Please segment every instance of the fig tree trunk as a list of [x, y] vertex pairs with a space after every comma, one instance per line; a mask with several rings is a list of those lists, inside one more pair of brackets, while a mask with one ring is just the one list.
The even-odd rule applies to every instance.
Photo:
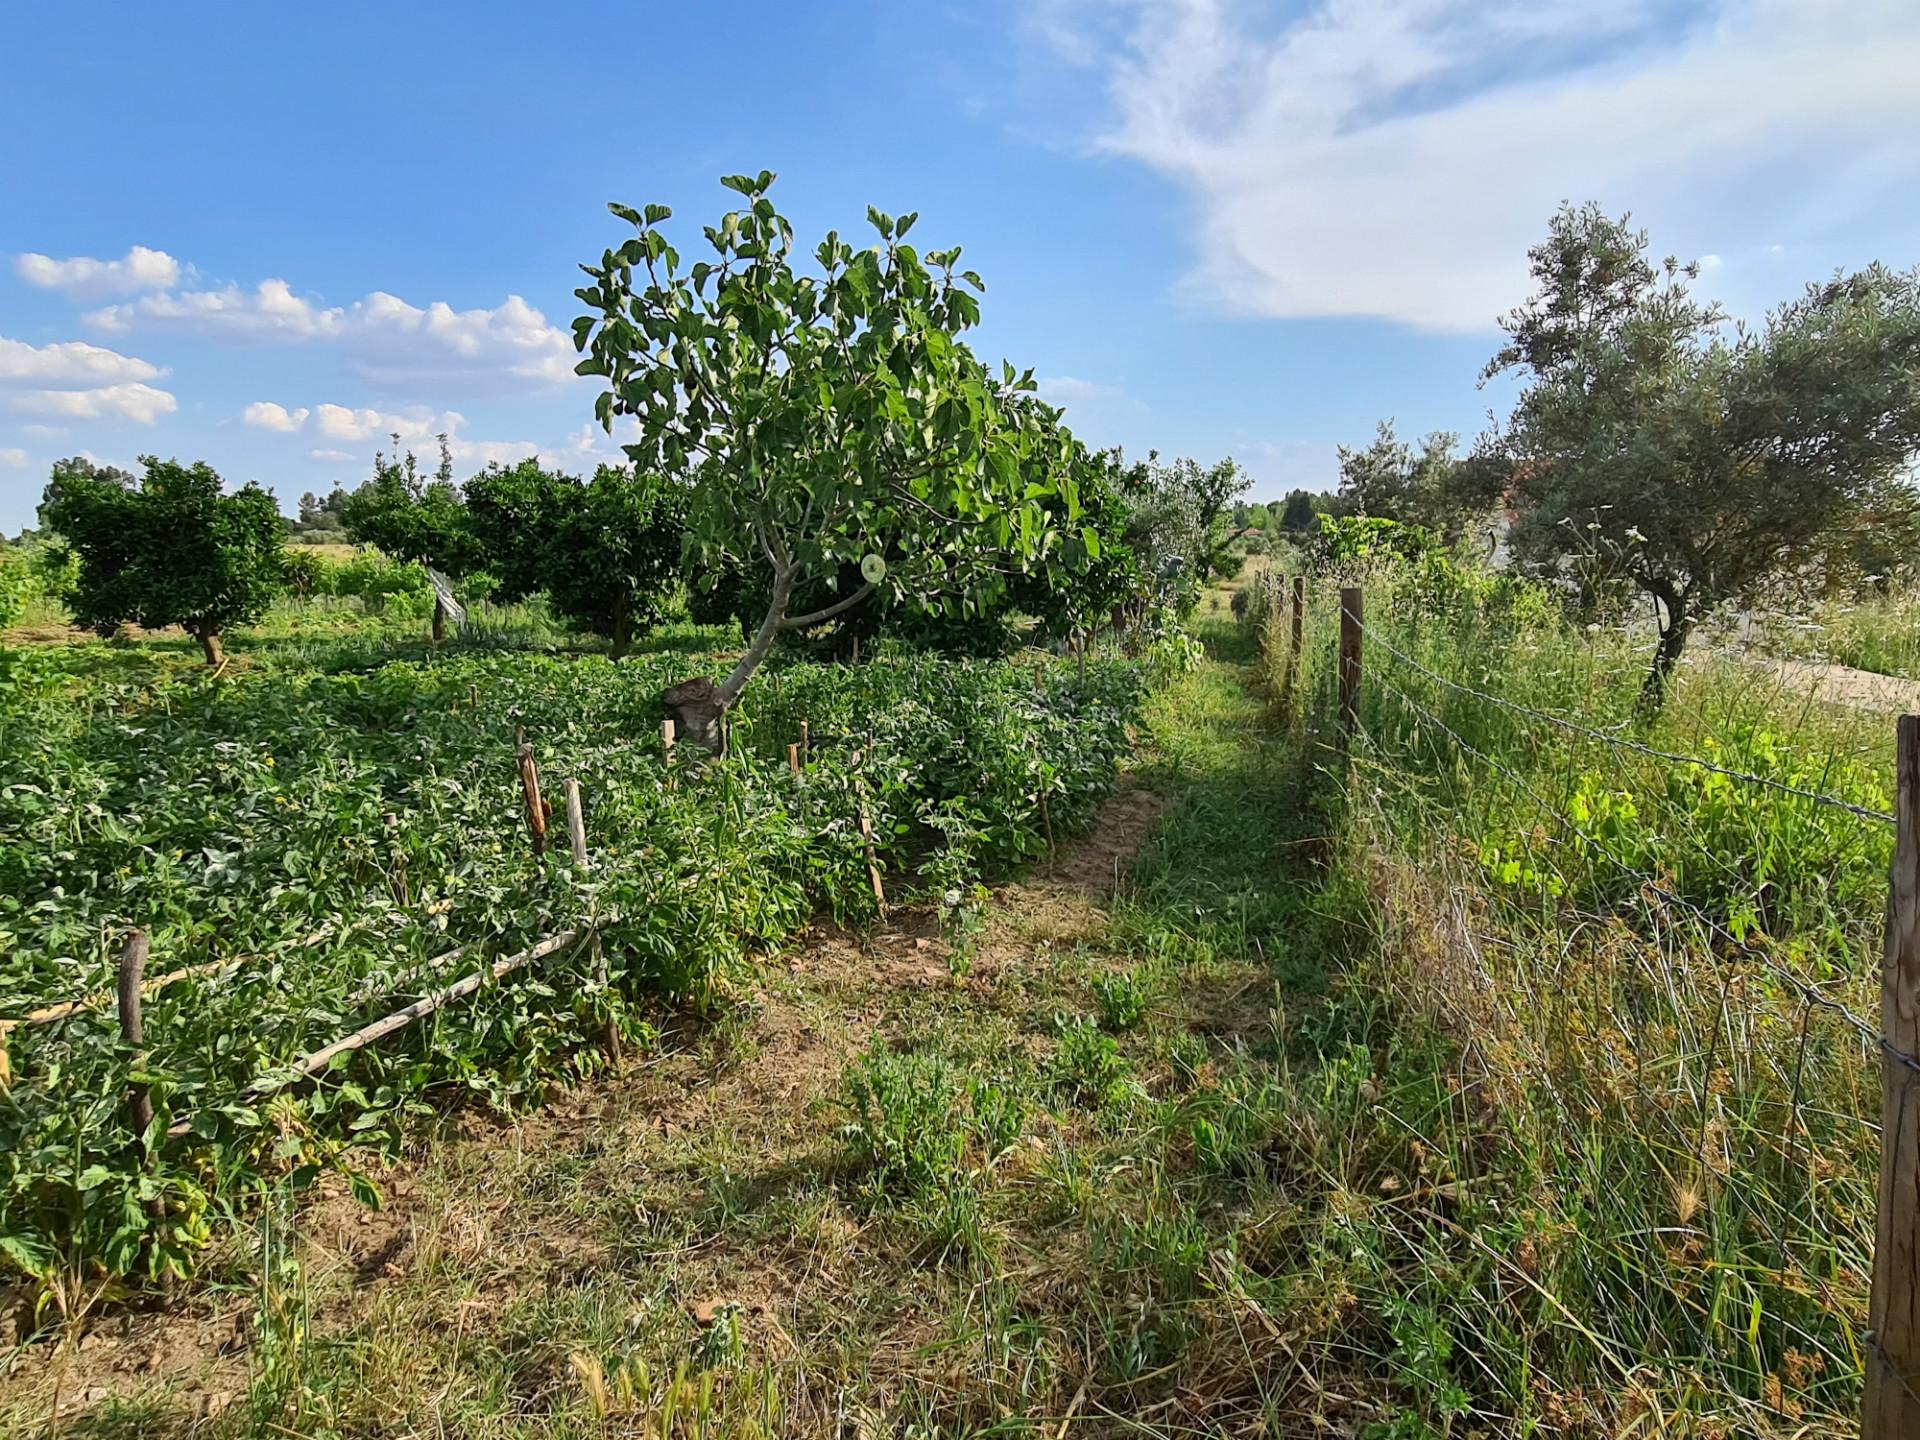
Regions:
[[218, 667], [224, 660], [223, 646], [218, 628], [208, 624], [192, 627], [191, 631], [200, 644], [206, 664], [210, 667]]

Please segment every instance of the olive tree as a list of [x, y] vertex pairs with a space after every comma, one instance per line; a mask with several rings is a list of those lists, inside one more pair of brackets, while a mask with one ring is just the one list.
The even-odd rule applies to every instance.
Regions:
[[[768, 198], [773, 174], [724, 178], [743, 204], [703, 231], [711, 256], [687, 264], [659, 227], [672, 216], [665, 205], [608, 207], [635, 233], [583, 269], [590, 282], [575, 292], [589, 313], [573, 322], [580, 372], [606, 382], [595, 412], [605, 429], [629, 416], [638, 433], [625, 449], [638, 468], [687, 485], [690, 546], [696, 562], [764, 574], [768, 599], [743, 655], [721, 682], [691, 681], [667, 692], [686, 734], [707, 744], [782, 634], [832, 620], [878, 594], [969, 612], [1012, 573], [1075, 561], [1098, 549], [1098, 536], [1081, 525], [1076, 481], [1086, 454], [1036, 396], [1031, 372], [990, 371], [959, 337], [979, 321], [982, 282], [953, 249], [920, 252], [906, 240], [917, 217], [867, 212], [879, 243], [860, 249], [830, 231], [816, 248], [810, 274], [796, 267], [792, 226]], [[862, 569], [856, 589], [813, 610], [796, 609], [796, 596], [831, 579], [849, 561]], [[1053, 517], [1042, 502], [1058, 495], [1064, 518]]]
[[1517, 516], [1511, 544], [1522, 565], [1559, 577], [1582, 565], [1599, 566], [1658, 601], [1660, 634], [1642, 695], [1656, 709], [1693, 627], [1709, 612], [1784, 576], [1816, 574], [1866, 530], [1912, 511], [1916, 498], [1907, 473], [1920, 438], [1920, 277], [1875, 266], [1810, 286], [1753, 328], [1729, 327], [1721, 309], [1690, 294], [1697, 267], [1648, 261], [1645, 234], [1589, 205], [1557, 213], [1545, 241], [1529, 251], [1536, 294], [1502, 321], [1509, 338], [1485, 373], [1519, 372], [1526, 385], [1504, 430], [1491, 438], [1482, 474], [1500, 477]]
[[607, 639], [615, 661], [628, 654], [637, 635], [659, 622], [664, 598], [677, 581], [684, 531], [681, 493], [654, 477], [636, 477], [623, 467], [600, 465], [590, 480], [548, 470], [531, 458], [512, 467], [491, 467], [467, 482], [465, 494], [472, 534], [504, 599], [519, 599], [544, 590], [561, 617]]
[[255, 483], [227, 495], [218, 474], [204, 462], [189, 466], [148, 456], [141, 459], [145, 474], [137, 481], [123, 472], [98, 470], [84, 461], [64, 461], [55, 466], [39, 513], [78, 561], [68, 601], [78, 623], [108, 637], [130, 622], [150, 629], [179, 624], [198, 640], [208, 666], [223, 662], [222, 635], [231, 626], [256, 621], [282, 587], [283, 526], [274, 498]]

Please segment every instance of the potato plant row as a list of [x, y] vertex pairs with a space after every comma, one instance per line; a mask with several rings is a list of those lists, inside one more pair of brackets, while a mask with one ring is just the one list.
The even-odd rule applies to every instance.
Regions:
[[[494, 654], [390, 665], [363, 675], [252, 675], [161, 692], [96, 687], [86, 702], [0, 713], [0, 1018], [112, 990], [118, 944], [131, 926], [151, 937], [150, 976], [196, 968], [147, 996], [141, 1053], [120, 1042], [111, 1001], [9, 1034], [11, 1078], [0, 1092], [0, 1280], [33, 1276], [51, 1292], [194, 1271], [211, 1236], [270, 1185], [354, 1165], [356, 1152], [395, 1145], [409, 1120], [459, 1091], [510, 1107], [603, 1063], [608, 1038], [645, 1039], [649, 1007], [705, 1004], [718, 981], [822, 912], [858, 922], [874, 911], [859, 818], [864, 808], [889, 886], [1020, 862], [1082, 823], [1113, 780], [1138, 686], [1127, 666], [958, 662], [925, 656], [852, 668], [796, 665], [770, 673], [737, 712], [726, 759], [661, 747], [659, 691], [699, 663], [677, 655], [622, 662]], [[573, 927], [592, 935], [295, 1085], [275, 1075], [303, 1055], [545, 936]], [[555, 803], [567, 777], [583, 786], [591, 863], [577, 871], [564, 844], [536, 859], [522, 817], [513, 735], [524, 726]], [[155, 1118], [144, 1136], [131, 1132], [123, 1099], [130, 1083], [148, 1086]], [[796, 778], [787, 758], [806, 721], [811, 760]]]

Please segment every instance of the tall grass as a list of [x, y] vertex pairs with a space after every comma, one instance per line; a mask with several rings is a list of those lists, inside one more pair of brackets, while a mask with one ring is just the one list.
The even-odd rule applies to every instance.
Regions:
[[1365, 895], [1372, 933], [1346, 982], [1379, 997], [1394, 1058], [1359, 1142], [1331, 1168], [1352, 1182], [1390, 1148], [1424, 1178], [1399, 1204], [1369, 1207], [1355, 1240], [1380, 1260], [1381, 1312], [1443, 1362], [1444, 1386], [1408, 1422], [1444, 1429], [1461, 1414], [1604, 1434], [1630, 1422], [1705, 1433], [1841, 1433], [1858, 1401], [1875, 1199], [1878, 1054], [1831, 1005], [1869, 1019], [1877, 1013], [1877, 955], [1892, 827], [1788, 792], [1584, 736], [1510, 707], [1523, 706], [1611, 735], [1878, 811], [1890, 810], [1891, 724], [1794, 698], [1733, 658], [1705, 652], [1683, 667], [1675, 695], [1651, 728], [1633, 727], [1644, 637], [1571, 623], [1537, 588], [1426, 562], [1375, 567], [1366, 577], [1367, 634], [1358, 730], [1341, 759], [1331, 694], [1337, 593], [1315, 582], [1302, 663], [1289, 677], [1285, 621], [1270, 603], [1246, 607], [1264, 635], [1270, 683], [1293, 692], [1294, 736], [1340, 826], [1333, 869]]

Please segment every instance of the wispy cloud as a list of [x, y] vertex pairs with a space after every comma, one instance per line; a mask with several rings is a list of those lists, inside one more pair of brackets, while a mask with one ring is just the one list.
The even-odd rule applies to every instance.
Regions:
[[[1485, 329], [1525, 292], [1524, 252], [1559, 201], [1590, 198], [1661, 219], [1661, 228], [1709, 237], [1762, 194], [1772, 223], [1799, 219], [1840, 233], [1878, 207], [1886, 185], [1920, 180], [1920, 151], [1908, 141], [1920, 116], [1920, 8], [1893, 0], [1855, 0], [1842, 14], [1820, 0], [1722, 0], [1686, 13], [1670, 0], [1564, 0], [1527, 6], [1464, 0], [1320, 0], [1304, 9], [1234, 0], [1130, 0], [1124, 41], [1112, 42], [1113, 4], [1050, 0], [1044, 35], [1075, 66], [1098, 45], [1114, 110], [1096, 148], [1136, 160], [1180, 183], [1192, 201], [1196, 261], [1182, 288], [1196, 301], [1229, 313], [1271, 317], [1370, 316], [1446, 332]], [[1832, 168], [1836, 156], [1874, 181], [1851, 194], [1805, 181]]]

